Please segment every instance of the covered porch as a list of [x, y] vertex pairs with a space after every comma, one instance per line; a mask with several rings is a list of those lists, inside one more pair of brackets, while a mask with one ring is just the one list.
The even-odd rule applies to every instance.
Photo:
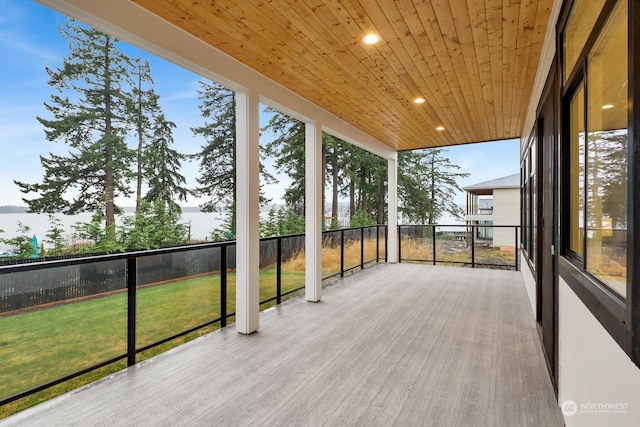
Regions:
[[516, 272], [407, 264], [381, 264], [325, 287], [322, 302], [310, 303], [299, 297], [260, 314], [260, 331], [250, 335], [237, 334], [234, 326], [224, 328], [87, 386], [20, 413], [0, 423], [4, 425], [376, 425], [475, 425], [562, 426], [563, 422], [547, 370], [521, 274]]

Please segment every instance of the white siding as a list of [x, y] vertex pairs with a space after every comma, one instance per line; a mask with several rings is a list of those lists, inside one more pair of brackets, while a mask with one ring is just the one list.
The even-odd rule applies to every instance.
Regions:
[[[520, 221], [520, 188], [510, 188], [508, 189], [493, 189], [494, 205], [494, 210], [493, 217], [494, 225], [519, 225]], [[515, 231], [511, 228], [494, 228], [494, 246], [515, 246]]]
[[[640, 421], [640, 371], [564, 281], [560, 279], [559, 298], [559, 401], [561, 405], [567, 401], [575, 401], [577, 412], [573, 415], [564, 414], [567, 427], [578, 426], [638, 426]], [[627, 408], [619, 413], [607, 412], [604, 404], [618, 404], [618, 408]]]
[[535, 278], [531, 270], [528, 265], [528, 258], [519, 251], [520, 261], [520, 267], [524, 283], [534, 316], [535, 318], [537, 309], [536, 308], [537, 300], [536, 302], [537, 294], [536, 283]]
[[[564, 281], [560, 278], [559, 301], [559, 366], [558, 370], [559, 400], [560, 405], [568, 401], [575, 402], [577, 411], [574, 415], [564, 415], [567, 427], [578, 426], [637, 426], [640, 418], [640, 371]], [[521, 257], [521, 271], [534, 316], [536, 311], [536, 286], [534, 278], [526, 263], [526, 257]], [[616, 404], [621, 410], [615, 413], [606, 409], [605, 404]]]

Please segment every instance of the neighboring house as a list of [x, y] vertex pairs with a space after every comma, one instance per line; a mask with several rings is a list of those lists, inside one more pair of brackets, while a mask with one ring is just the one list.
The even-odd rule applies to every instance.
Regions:
[[[520, 173], [468, 186], [463, 188], [467, 193], [467, 200], [466, 219], [468, 224], [489, 225], [518, 225], [520, 221]], [[516, 238], [513, 228], [507, 228], [477, 227], [475, 235], [476, 241], [488, 240], [493, 247], [507, 247], [514, 248], [516, 244]]]

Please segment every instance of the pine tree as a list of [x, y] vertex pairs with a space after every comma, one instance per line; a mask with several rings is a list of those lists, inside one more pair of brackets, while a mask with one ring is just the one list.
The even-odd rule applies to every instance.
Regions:
[[[196, 179], [198, 186], [191, 192], [196, 196], [209, 198], [201, 206], [202, 212], [212, 212], [224, 208], [232, 213], [227, 225], [232, 228], [226, 230], [223, 237], [235, 236], [236, 216], [236, 132], [235, 124], [236, 118], [236, 105], [234, 92], [214, 82], [210, 83], [200, 82], [201, 88], [198, 92], [201, 102], [199, 106], [202, 115], [205, 120], [205, 124], [191, 129], [194, 135], [203, 137], [206, 143], [201, 148], [200, 152], [191, 157], [200, 161], [199, 169], [200, 175]], [[260, 171], [261, 183], [271, 183], [275, 180], [264, 168], [261, 162]], [[260, 190], [260, 206], [266, 205], [269, 201]], [[219, 237], [216, 230], [213, 235], [215, 240]]]
[[[362, 215], [384, 222], [384, 209], [387, 169], [384, 160], [373, 154], [331, 135], [323, 133], [324, 172], [323, 179], [323, 207], [325, 203], [324, 188], [326, 182], [331, 182], [332, 228], [338, 228], [338, 201], [341, 194], [350, 196], [352, 204], [351, 217], [355, 216], [359, 210]], [[305, 150], [305, 124], [272, 109], [275, 113], [269, 123], [263, 130], [269, 130], [276, 135], [275, 139], [267, 145], [267, 152], [275, 157], [275, 167], [289, 176], [292, 182], [285, 192], [284, 198], [287, 206], [293, 208], [297, 214], [304, 214]]]
[[64, 237], [64, 229], [61, 221], [52, 214], [48, 215], [50, 225], [45, 235], [46, 239], [45, 241], [53, 246], [47, 251], [48, 255], [53, 256], [64, 254], [67, 250], [67, 246], [66, 241]]
[[201, 147], [201, 151], [193, 157], [200, 161], [199, 169], [200, 175], [196, 180], [198, 184], [194, 191], [194, 195], [208, 198], [201, 207], [203, 212], [211, 212], [224, 208], [229, 208], [235, 203], [236, 183], [236, 169], [235, 162], [236, 154], [235, 109], [234, 92], [216, 83], [208, 83], [200, 82], [201, 87], [198, 91], [200, 102], [199, 108], [206, 123], [202, 126], [191, 128], [194, 135], [203, 137], [206, 143]]
[[47, 69], [50, 78], [49, 83], [59, 93], [51, 95], [51, 102], [44, 105], [51, 114], [53, 119], [37, 118], [45, 128], [46, 138], [50, 141], [61, 141], [69, 145], [68, 155], [51, 154], [39, 157], [44, 170], [43, 182], [34, 184], [15, 182], [24, 194], [37, 193], [38, 197], [24, 200], [33, 212], [61, 212], [72, 214], [84, 211], [103, 211], [108, 240], [115, 240], [115, 214], [118, 209], [115, 203], [116, 196], [126, 196], [130, 194], [129, 184], [132, 177], [130, 166], [135, 156], [124, 141], [127, 130], [127, 91], [131, 86], [131, 60], [118, 49], [118, 41], [112, 37], [68, 19], [60, 28], [62, 35], [69, 43], [70, 53], [63, 61], [63, 66], [55, 70]]
[[[156, 204], [159, 200], [168, 214], [176, 210], [178, 214], [182, 211], [175, 199], [186, 202], [188, 191], [185, 185], [187, 180], [180, 172], [182, 162], [188, 157], [170, 147], [174, 144], [173, 131], [177, 126], [174, 122], [167, 120], [159, 104], [160, 96], [156, 93], [149, 63], [138, 58], [134, 72], [135, 82], [131, 95], [129, 108], [137, 141], [136, 205], [136, 212], [140, 212], [143, 199], [152, 204], [155, 208], [159, 208]], [[143, 198], [142, 189], [145, 180], [148, 186], [147, 192]]]
[[305, 229], [305, 216], [298, 214], [292, 209], [288, 207], [282, 207], [278, 208], [272, 207], [269, 211], [267, 219], [261, 223], [260, 228], [261, 237], [266, 237], [282, 235], [286, 235], [304, 233]]
[[4, 244], [7, 247], [9, 255], [16, 258], [29, 258], [37, 253], [32, 243], [32, 239], [31, 228], [18, 221], [17, 235], [15, 237], [6, 239], [0, 239], [0, 243]]
[[153, 127], [154, 131], [151, 144], [147, 146], [143, 156], [144, 162], [144, 174], [147, 179], [149, 187], [144, 199], [154, 204], [159, 201], [170, 210], [180, 213], [181, 209], [176, 200], [187, 201], [188, 190], [186, 186], [186, 179], [180, 172], [182, 163], [187, 157], [170, 147], [173, 143], [173, 131], [176, 127], [175, 123], [167, 120], [163, 113], [155, 118]]
[[[286, 174], [292, 182], [285, 190], [284, 199], [287, 207], [299, 215], [304, 215], [305, 209], [304, 199], [305, 195], [305, 124], [289, 116], [272, 109], [267, 110], [275, 113], [263, 130], [272, 132], [275, 136], [274, 140], [266, 145], [266, 152], [275, 158], [274, 166], [277, 170]], [[343, 154], [342, 145], [346, 142], [323, 132], [323, 186], [322, 205], [325, 206], [325, 184], [329, 179], [332, 183], [332, 221], [331, 228], [337, 228], [338, 206], [338, 197], [342, 181], [341, 168]]]
[[260, 222], [260, 237], [266, 237], [275, 236], [279, 234], [278, 221], [278, 210], [276, 207], [272, 206], [269, 210], [268, 214], [266, 219]]
[[[341, 193], [349, 198], [350, 210], [350, 220], [357, 216], [369, 218], [373, 222], [385, 223], [385, 211], [387, 166], [385, 161], [378, 156], [365, 150], [343, 141], [340, 150], [344, 152], [344, 174], [346, 183], [342, 188]], [[358, 218], [355, 222], [362, 222]]]
[[460, 218], [464, 212], [454, 201], [455, 192], [461, 190], [456, 180], [466, 177], [470, 174], [459, 172], [460, 167], [451, 163], [449, 159], [443, 156], [445, 149], [427, 149], [415, 151], [399, 152], [398, 182], [399, 186], [398, 192], [401, 203], [400, 210], [408, 220], [424, 224], [434, 224], [446, 213]]
[[74, 231], [72, 235], [74, 241], [79, 242], [76, 246], [80, 253], [105, 253], [122, 252], [126, 248], [110, 235], [108, 228], [102, 226], [104, 223], [104, 217], [102, 212], [95, 212], [90, 222], [79, 222], [72, 225]]
[[155, 93], [153, 80], [151, 74], [151, 70], [148, 61], [142, 61], [139, 57], [135, 62], [134, 78], [135, 80], [131, 95], [129, 108], [137, 141], [137, 156], [136, 161], [137, 165], [136, 176], [136, 213], [140, 210], [142, 195], [143, 178], [145, 167], [145, 159], [146, 149], [152, 137], [152, 132], [154, 117], [158, 115], [160, 110], [158, 102], [159, 96]]
[[180, 208], [175, 205], [168, 205], [163, 199], [157, 199], [152, 202], [142, 200], [140, 204], [140, 209], [132, 216], [126, 216], [123, 221], [123, 230], [120, 238], [123, 246], [128, 250], [153, 249], [186, 244], [188, 239], [188, 227], [181, 222]]
[[340, 190], [343, 185], [343, 174], [341, 173], [343, 166], [344, 147], [341, 140], [330, 135], [323, 134], [323, 144], [325, 156], [324, 162], [325, 164], [325, 180], [330, 179], [331, 183], [331, 207], [331, 220], [330, 229], [335, 229], [339, 228], [339, 196]]
[[404, 151], [398, 153], [398, 198], [400, 203], [399, 210], [404, 218], [412, 222], [423, 224], [427, 223], [429, 214], [433, 210], [431, 196], [426, 184], [429, 171], [425, 159], [424, 153], [420, 151]]
[[358, 190], [357, 212], [370, 218], [375, 222], [384, 223], [385, 215], [386, 182], [387, 176], [387, 163], [380, 157], [368, 151], [355, 147], [359, 152], [357, 157], [359, 161], [357, 176], [356, 186]]
[[284, 173], [291, 179], [291, 183], [285, 190], [283, 198], [287, 206], [297, 214], [304, 215], [305, 175], [305, 124], [289, 116], [272, 109], [266, 110], [275, 113], [263, 131], [271, 131], [276, 138], [265, 146], [265, 152], [275, 158], [274, 165], [277, 170]]

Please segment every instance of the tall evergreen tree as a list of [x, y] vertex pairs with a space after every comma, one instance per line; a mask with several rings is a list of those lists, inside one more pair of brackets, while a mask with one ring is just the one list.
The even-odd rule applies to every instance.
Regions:
[[188, 191], [185, 178], [180, 172], [182, 163], [187, 156], [170, 147], [173, 143], [173, 130], [176, 126], [174, 122], [168, 121], [163, 114], [159, 114], [154, 121], [154, 131], [151, 144], [147, 146], [143, 156], [144, 166], [144, 174], [147, 178], [149, 188], [144, 199], [153, 204], [157, 210], [156, 202], [161, 202], [162, 206], [168, 207], [172, 211], [180, 213], [181, 209], [176, 200], [183, 201], [187, 200]]
[[325, 171], [325, 181], [330, 180], [331, 184], [331, 221], [330, 228], [335, 229], [339, 228], [339, 194], [344, 181], [342, 172], [345, 152], [344, 147], [341, 140], [328, 134], [323, 134], [323, 140]]
[[[199, 170], [200, 174], [196, 179], [198, 186], [191, 192], [196, 196], [208, 198], [200, 208], [205, 212], [211, 212], [224, 208], [229, 210], [231, 214], [229, 235], [235, 235], [236, 213], [236, 105], [234, 92], [214, 82], [210, 83], [200, 82], [201, 88], [198, 92], [200, 101], [199, 108], [206, 124], [191, 129], [194, 135], [202, 137], [206, 140], [199, 153], [192, 156], [200, 161]], [[273, 177], [265, 170], [261, 163], [260, 168], [261, 183], [273, 183]], [[260, 190], [260, 205], [265, 205], [268, 201]]]
[[[151, 204], [154, 210], [163, 209], [169, 214], [174, 212], [180, 216], [181, 209], [176, 200], [186, 201], [188, 192], [185, 178], [180, 172], [182, 162], [186, 160], [187, 156], [170, 147], [174, 144], [173, 134], [176, 124], [166, 118], [160, 106], [159, 101], [160, 96], [155, 92], [155, 86], [148, 61], [138, 58], [133, 72], [134, 80], [130, 102], [130, 111], [137, 142], [136, 201], [136, 213], [140, 213], [142, 208], [142, 201], [145, 200]], [[142, 191], [145, 180], [148, 186], [147, 193], [143, 196]]]
[[462, 191], [457, 183], [457, 179], [467, 177], [468, 173], [458, 172], [460, 167], [451, 163], [449, 159], [443, 156], [445, 149], [427, 149], [423, 150], [399, 152], [399, 166], [398, 170], [399, 198], [401, 202], [400, 210], [408, 220], [424, 224], [433, 224], [446, 213], [456, 217], [461, 217], [464, 212], [454, 201], [455, 191]]
[[[386, 185], [386, 164], [381, 158], [331, 135], [323, 133], [323, 147], [325, 172], [323, 178], [323, 190], [325, 187], [324, 182], [331, 182], [332, 228], [338, 227], [338, 202], [340, 194], [348, 194], [352, 200], [351, 218], [358, 213], [382, 222], [384, 218], [384, 205]], [[305, 140], [305, 124], [272, 109], [275, 113], [264, 130], [269, 130], [275, 134], [275, 139], [267, 145], [267, 151], [276, 158], [275, 165], [278, 170], [287, 174], [293, 183], [285, 190], [284, 201], [299, 214], [304, 214]], [[323, 207], [325, 202], [323, 191]]]
[[142, 190], [144, 178], [145, 162], [145, 151], [152, 137], [154, 117], [158, 115], [160, 110], [158, 102], [159, 96], [155, 93], [153, 80], [151, 74], [151, 70], [148, 61], [137, 58], [135, 61], [135, 68], [133, 72], [134, 78], [134, 83], [130, 100], [130, 112], [134, 126], [137, 141], [136, 200], [136, 212], [140, 211], [142, 196]]
[[200, 152], [193, 156], [200, 161], [199, 170], [200, 174], [196, 180], [198, 184], [194, 191], [194, 195], [208, 198], [201, 207], [203, 212], [211, 212], [224, 208], [230, 208], [235, 205], [236, 183], [236, 143], [235, 120], [236, 114], [234, 92], [216, 83], [210, 83], [200, 82], [201, 87], [198, 91], [200, 103], [199, 107], [205, 122], [203, 126], [195, 127], [191, 129], [194, 135], [203, 137], [206, 141]]
[[130, 194], [129, 184], [132, 177], [130, 166], [135, 156], [124, 141], [127, 130], [127, 91], [131, 86], [131, 60], [118, 49], [118, 41], [110, 36], [69, 19], [60, 28], [62, 35], [69, 43], [70, 53], [63, 61], [63, 65], [55, 70], [47, 69], [50, 78], [49, 84], [58, 91], [45, 106], [54, 118], [50, 119], [38, 117], [39, 122], [45, 127], [46, 138], [50, 141], [61, 141], [69, 145], [70, 150], [67, 155], [52, 154], [39, 157], [44, 170], [43, 182], [34, 184], [15, 181], [24, 194], [36, 193], [39, 197], [24, 200], [33, 212], [61, 212], [72, 214], [84, 211], [103, 211], [108, 239], [115, 240], [116, 195], [126, 196]]
[[275, 158], [274, 166], [278, 170], [285, 173], [291, 180], [291, 184], [286, 188], [283, 198], [288, 207], [297, 214], [304, 215], [305, 175], [305, 124], [289, 116], [272, 109], [267, 110], [275, 113], [263, 130], [272, 132], [275, 136], [274, 140], [267, 144], [265, 148], [266, 153]]
[[[342, 141], [339, 150], [344, 158], [343, 171], [345, 183], [341, 189], [341, 194], [349, 198], [350, 220], [355, 217], [368, 218], [375, 222], [383, 223], [385, 219], [385, 210], [387, 167], [386, 163], [382, 158], [359, 147]], [[360, 218], [355, 222], [361, 222]]]
[[358, 164], [355, 172], [357, 193], [357, 210], [360, 214], [373, 219], [376, 222], [380, 223], [384, 222], [385, 216], [386, 181], [387, 175], [387, 164], [381, 157], [355, 146], [354, 148], [357, 154]]
[[419, 151], [404, 151], [398, 153], [398, 198], [400, 203], [399, 210], [405, 219], [422, 224], [427, 224], [429, 214], [432, 210], [432, 201], [430, 193], [427, 190], [428, 166], [425, 161], [425, 156], [423, 152]]

